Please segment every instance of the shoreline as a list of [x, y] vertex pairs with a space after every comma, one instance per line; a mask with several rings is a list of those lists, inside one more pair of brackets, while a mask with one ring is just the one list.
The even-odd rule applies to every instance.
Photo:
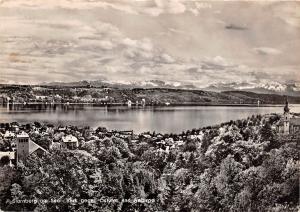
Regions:
[[[111, 103], [107, 104], [101, 103], [52, 103], [54, 104], [48, 103], [37, 103], [34, 102], [30, 103], [25, 103], [27, 104], [21, 103], [5, 103], [0, 105], [3, 106], [10, 106], [14, 105], [21, 106], [69, 106], [77, 106], [85, 105], [83, 106], [102, 107], [107, 107], [122, 106], [130, 108], [134, 108], [139, 107], [139, 108], [150, 107], [172, 107], [177, 106], [175, 107], [194, 106], [203, 106], [212, 107], [217, 106], [222, 107], [226, 106], [233, 107], [280, 107], [284, 106], [284, 104], [259, 104], [261, 105], [253, 104], [244, 104], [224, 103], [217, 104], [215, 103], [176, 103], [167, 105], [165, 104], [159, 104], [153, 105], [149, 104], [145, 105], [145, 106], [132, 104], [131, 106], [126, 105], [128, 104], [120, 103]], [[290, 104], [293, 105], [300, 105], [300, 104], [294, 103], [296, 104]]]

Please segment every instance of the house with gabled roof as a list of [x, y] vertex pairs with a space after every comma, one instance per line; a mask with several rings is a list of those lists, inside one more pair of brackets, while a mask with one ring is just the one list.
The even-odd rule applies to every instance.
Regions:
[[67, 136], [63, 136], [60, 143], [61, 147], [61, 148], [65, 148], [73, 150], [78, 148], [79, 144], [78, 140], [75, 136], [71, 135], [65, 135]]

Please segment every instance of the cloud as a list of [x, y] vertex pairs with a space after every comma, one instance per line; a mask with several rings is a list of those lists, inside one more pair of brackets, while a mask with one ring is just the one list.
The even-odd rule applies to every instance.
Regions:
[[147, 4], [139, 4], [137, 1], [137, 4], [141, 7], [136, 8], [136, 12], [140, 14], [144, 14], [152, 16], [158, 16], [162, 14], [180, 14], [185, 12], [187, 8], [187, 7], [184, 1], [176, 0], [151, 0], [147, 1]]
[[103, 40], [105, 41], [100, 41], [99, 44], [100, 48], [104, 49], [105, 50], [109, 50], [113, 49], [114, 46], [112, 42], [107, 40]]
[[274, 48], [266, 47], [260, 47], [252, 49], [258, 54], [263, 55], [278, 55], [282, 53], [280, 50]]
[[221, 56], [216, 56], [211, 60], [214, 64], [215, 62], [215, 65], [225, 66], [229, 65], [229, 63], [226, 59]]
[[241, 31], [249, 29], [246, 27], [233, 24], [228, 24], [230, 25], [226, 25], [225, 28], [225, 29], [230, 30], [241, 30]]
[[[0, 5], [0, 41], [1, 45], [0, 60], [0, 74], [6, 80], [13, 80], [27, 82], [56, 81], [60, 80], [73, 81], [85, 79], [96, 79], [106, 77], [112, 81], [134, 81], [163, 79], [170, 82], [193, 85], [201, 87], [214, 82], [256, 81], [261, 77], [270, 81], [290, 80], [296, 77], [300, 77], [298, 73], [299, 61], [296, 57], [299, 51], [298, 32], [294, 27], [267, 10], [258, 3], [249, 3], [248, 8], [240, 4], [212, 3], [213, 10], [203, 10], [204, 4], [196, 5], [197, 1], [156, 1], [152, 0], [144, 1], [117, 1], [51, 0], [9, 0]], [[280, 57], [263, 57], [260, 55], [280, 55]], [[244, 31], [246, 33], [232, 33], [228, 30]], [[286, 12], [284, 17], [296, 18]], [[282, 71], [289, 74], [285, 76], [281, 75]], [[280, 42], [280, 50], [272, 47], [277, 47]], [[237, 16], [235, 11], [240, 11]], [[245, 31], [248, 26], [250, 30]], [[260, 74], [266, 72], [265, 76]], [[247, 23], [246, 27], [242, 23]]]
[[[32, 36], [25, 37], [15, 36], [10, 36], [9, 33], [0, 37], [6, 44], [4, 50], [0, 55], [0, 64], [2, 76], [9, 80], [13, 79], [25, 83], [33, 83], [51, 80], [56, 81], [63, 78], [67, 81], [71, 81], [85, 79], [87, 80], [101, 78], [108, 76], [110, 80], [126, 79], [137, 80], [145, 77], [145, 74], [152, 78], [157, 78], [170, 72], [166, 66], [176, 62], [175, 58], [168, 54], [162, 49], [154, 45], [150, 38], [133, 39], [125, 35], [115, 26], [111, 24], [98, 21], [99, 22], [87, 25], [82, 22], [76, 22], [63, 21], [59, 24], [69, 26], [66, 28], [60, 28], [62, 36], [56, 35], [57, 27], [52, 25], [53, 21], [39, 20], [35, 22], [30, 22], [25, 20], [18, 25], [20, 30], [25, 31], [27, 27], [33, 28], [38, 27], [44, 22], [43, 29], [50, 33], [37, 35], [33, 38]], [[26, 52], [25, 57], [17, 52]], [[31, 61], [30, 65], [22, 61]], [[164, 65], [160, 70], [157, 66]], [[82, 32], [77, 34], [77, 30], [82, 30]], [[20, 74], [20, 71], [24, 72], [25, 74]], [[24, 76], [23, 78], [16, 76]]]
[[292, 27], [300, 27], [300, 12], [299, 14], [300, 8], [300, 3], [296, 1], [292, 1], [287, 4], [285, 4], [282, 2], [278, 2], [275, 4], [271, 4], [268, 9], [271, 9], [273, 12], [274, 16], [280, 19], [288, 25]]
[[235, 68], [238, 66], [221, 56], [216, 56], [212, 58], [206, 58], [203, 60], [201, 62], [200, 66], [202, 70], [203, 70], [221, 71], [230, 68]]
[[174, 63], [175, 61], [175, 59], [171, 56], [165, 53], [164, 53], [160, 55], [159, 54], [159, 59], [155, 61], [157, 61], [159, 63], [168, 63], [166, 64], [170, 63]]
[[187, 69], [186, 68], [186, 72], [190, 74], [198, 74], [199, 72], [197, 71], [201, 70], [200, 71], [202, 70], [197, 67], [192, 67]]
[[152, 51], [153, 49], [153, 45], [151, 41], [149, 40], [151, 39], [146, 38], [140, 39], [142, 40], [137, 40], [131, 39], [127, 37], [123, 39], [122, 39], [121, 43], [128, 47], [138, 49], [145, 51]]
[[[94, 7], [101, 7], [105, 8], [110, 7], [114, 8], [115, 7], [118, 9], [126, 11], [126, 6], [124, 6], [117, 4], [117, 6], [108, 2], [99, 0], [100, 1], [94, 0], [96, 1], [82, 0], [58, 0], [60, 1], [54, 0], [25, 0], [27, 1], [21, 0], [2, 0], [1, 2], [0, 0], [0, 5], [3, 7], [10, 8], [14, 8], [18, 7], [21, 8], [42, 9], [55, 9], [59, 8], [74, 9], [90, 9]], [[132, 12], [129, 8], [127, 12]]]
[[58, 1], [48, 0], [2, 0], [0, 3], [1, 7], [12, 8], [21, 7], [25, 8], [38, 9], [53, 9], [57, 8], [74, 9], [91, 9], [96, 8], [111, 9], [120, 11], [126, 13], [136, 15], [141, 14], [153, 16], [158, 16], [162, 14], [180, 14], [188, 11], [196, 15], [198, 15], [201, 8], [200, 4], [197, 2], [193, 2], [182, 0], [158, 0], [136, 1], [129, 1], [117, 0], [113, 1], [109, 0], [62, 0]]
[[163, 11], [161, 12], [175, 14], [182, 13], [186, 11], [186, 7], [183, 3], [178, 0], [157, 0], [153, 1], [155, 2], [157, 9]]
[[9, 62], [16, 63], [27, 63], [27, 61], [23, 60], [21, 55], [18, 53], [13, 52], [9, 54], [8, 57]]

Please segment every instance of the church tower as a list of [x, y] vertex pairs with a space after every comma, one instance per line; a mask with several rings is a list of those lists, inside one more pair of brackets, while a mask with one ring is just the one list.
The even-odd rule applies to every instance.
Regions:
[[284, 126], [283, 125], [284, 129], [284, 132], [282, 132], [286, 135], [289, 134], [290, 128], [290, 115], [289, 111], [290, 111], [288, 106], [288, 102], [286, 99], [286, 105], [285, 103], [283, 118], [284, 118], [283, 122]]
[[17, 162], [21, 161], [25, 161], [25, 160], [29, 155], [29, 137], [27, 133], [23, 132], [21, 134], [17, 135]]

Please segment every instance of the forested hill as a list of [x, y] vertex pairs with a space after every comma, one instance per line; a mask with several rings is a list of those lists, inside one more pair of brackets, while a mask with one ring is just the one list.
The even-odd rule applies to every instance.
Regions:
[[[60, 103], [64, 102], [77, 103], [87, 102], [92, 103], [126, 103], [129, 99], [133, 102], [144, 100], [149, 105], [158, 105], [168, 103], [175, 105], [188, 104], [212, 105], [233, 104], [231, 105], [248, 104], [257, 104], [259, 99], [260, 104], [285, 104], [286, 96], [275, 94], [259, 94], [251, 92], [241, 91], [232, 91], [218, 92], [198, 90], [177, 89], [165, 88], [127, 88], [105, 87], [94, 87], [90, 85], [70, 86], [32, 86], [10, 85], [0, 85], [0, 102], [5, 102], [8, 98], [16, 103], [45, 102], [55, 102]], [[287, 96], [289, 102], [293, 104], [300, 104], [300, 96]]]
[[[180, 135], [169, 134], [164, 135], [158, 134], [139, 135], [137, 140], [124, 139], [112, 136], [81, 143], [79, 149], [74, 151], [60, 150], [52, 151], [43, 157], [31, 156], [24, 165], [16, 169], [5, 166], [1, 168], [1, 182], [5, 182], [5, 188], [0, 192], [2, 210], [13, 211], [26, 210], [33, 211], [297, 211], [299, 206], [299, 155], [296, 135], [285, 137], [278, 135], [274, 129], [275, 123], [279, 120], [277, 115], [269, 117], [254, 116], [244, 120], [233, 121], [216, 126], [184, 132]], [[37, 200], [30, 204], [25, 200]]]
[[276, 103], [282, 104], [283, 99], [288, 98], [288, 101], [292, 103], [300, 103], [300, 98], [296, 96], [291, 96], [283, 97], [282, 95], [274, 94], [266, 94], [258, 93], [243, 91], [225, 91], [221, 93], [244, 99], [253, 99], [258, 100], [258, 99], [263, 102], [273, 103], [277, 104]]

